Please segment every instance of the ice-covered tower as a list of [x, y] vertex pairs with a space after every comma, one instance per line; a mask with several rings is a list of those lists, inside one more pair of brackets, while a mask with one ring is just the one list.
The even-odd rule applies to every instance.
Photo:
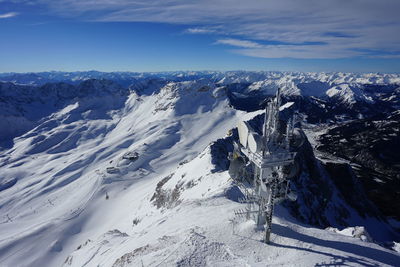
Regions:
[[248, 122], [242, 121], [238, 123], [239, 144], [235, 144], [235, 150], [230, 158], [231, 164], [229, 172], [234, 179], [243, 181], [244, 179], [254, 185], [254, 195], [250, 201], [257, 203], [257, 211], [253, 208], [249, 208], [245, 211], [248, 218], [250, 213], [254, 216], [259, 226], [265, 225], [265, 242], [269, 242], [271, 230], [274, 204], [286, 198], [296, 200], [295, 192], [289, 192], [289, 179], [296, 175], [298, 171], [298, 167], [295, 163], [296, 152], [293, 151], [293, 146], [298, 146], [303, 143], [300, 139], [304, 138], [300, 130], [294, 128], [296, 121], [296, 117], [294, 113], [288, 111], [293, 107], [293, 102], [286, 103], [285, 105], [281, 105], [281, 91], [278, 90], [275, 98], [267, 103], [262, 132], [261, 136], [250, 126]]

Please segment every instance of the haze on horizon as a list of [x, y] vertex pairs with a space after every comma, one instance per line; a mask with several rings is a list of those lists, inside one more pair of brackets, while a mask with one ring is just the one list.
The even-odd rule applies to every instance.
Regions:
[[120, 0], [113, 1], [71, 0], [52, 1], [48, 0], [0, 0], [0, 30], [3, 40], [0, 44], [0, 72], [33, 72], [54, 70], [65, 71], [87, 70], [112, 71], [162, 71], [185, 70], [265, 70], [310, 71], [379, 72], [400, 72], [400, 20], [398, 16], [400, 2], [395, 0], [354, 0], [300, 1], [290, 0], [258, 1], [218, 0], [182, 1], [140, 0], [136, 1]]

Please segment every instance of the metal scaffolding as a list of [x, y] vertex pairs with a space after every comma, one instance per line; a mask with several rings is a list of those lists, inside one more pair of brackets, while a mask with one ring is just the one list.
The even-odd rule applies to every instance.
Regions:
[[245, 210], [236, 211], [234, 215], [246, 217], [246, 219], [254, 218], [260, 228], [265, 226], [265, 242], [269, 244], [272, 227], [272, 218], [275, 204], [280, 201], [286, 198], [294, 200], [297, 198], [294, 192], [289, 192], [289, 179], [295, 175], [297, 170], [292, 171], [295, 167], [295, 162], [296, 152], [293, 152], [293, 143], [297, 146], [301, 145], [303, 141], [296, 140], [304, 137], [299, 130], [295, 131], [296, 113], [283, 119], [280, 113], [294, 103], [287, 103], [281, 107], [281, 91], [278, 90], [275, 99], [267, 103], [261, 136], [246, 122], [239, 122], [238, 128], [239, 138], [239, 143], [234, 145], [235, 149], [230, 156], [231, 163], [230, 172], [232, 178], [243, 181], [243, 179], [252, 180], [254, 193], [247, 192], [245, 198], [241, 201], [248, 204]]

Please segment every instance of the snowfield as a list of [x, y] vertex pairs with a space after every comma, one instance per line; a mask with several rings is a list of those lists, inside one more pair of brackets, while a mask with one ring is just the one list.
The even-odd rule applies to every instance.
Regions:
[[[149, 91], [123, 93], [117, 86], [109, 92], [98, 94], [92, 92], [62, 103], [43, 104], [48, 113], [30, 130], [14, 138], [12, 146], [2, 151], [0, 158], [0, 266], [324, 266], [335, 265], [358, 266], [400, 266], [400, 254], [369, 241], [368, 234], [357, 228], [341, 230], [335, 229], [320, 229], [300, 223], [282, 206], [277, 206], [272, 228], [271, 245], [263, 244], [263, 229], [257, 229], [255, 222], [234, 217], [234, 211], [245, 206], [238, 201], [242, 193], [229, 177], [228, 172], [220, 168], [214, 158], [213, 145], [218, 139], [226, 137], [239, 120], [249, 120], [264, 111], [247, 112], [235, 110], [230, 105], [222, 84], [233, 77], [228, 76], [218, 83], [211, 83], [207, 80], [169, 82]], [[331, 88], [332, 96], [350, 88]], [[249, 89], [267, 88], [266, 82], [260, 82]], [[95, 84], [95, 88], [103, 88], [105, 84]], [[335, 79], [347, 79], [344, 74]]]

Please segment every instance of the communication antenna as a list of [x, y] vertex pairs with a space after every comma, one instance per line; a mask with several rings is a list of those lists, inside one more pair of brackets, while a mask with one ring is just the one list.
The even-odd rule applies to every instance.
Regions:
[[239, 210], [235, 212], [236, 216], [246, 217], [246, 219], [254, 218], [259, 227], [265, 226], [265, 234], [264, 241], [269, 244], [272, 227], [272, 219], [275, 204], [287, 198], [293, 201], [297, 200], [297, 195], [290, 191], [290, 183], [289, 179], [293, 177], [298, 173], [299, 167], [295, 163], [296, 152], [292, 152], [294, 146], [299, 146], [303, 143], [300, 139], [304, 139], [301, 130], [294, 128], [296, 121], [295, 115], [287, 116], [282, 119], [281, 112], [285, 113], [295, 103], [291, 102], [281, 106], [281, 90], [278, 88], [275, 98], [267, 103], [264, 118], [264, 122], [261, 136], [252, 128], [248, 122], [242, 121], [238, 123], [239, 144], [234, 144], [234, 151], [229, 157], [231, 164], [229, 170], [231, 177], [242, 182], [246, 180], [254, 185], [254, 193], [250, 194], [246, 192], [246, 197], [241, 201], [248, 204], [245, 210]]

